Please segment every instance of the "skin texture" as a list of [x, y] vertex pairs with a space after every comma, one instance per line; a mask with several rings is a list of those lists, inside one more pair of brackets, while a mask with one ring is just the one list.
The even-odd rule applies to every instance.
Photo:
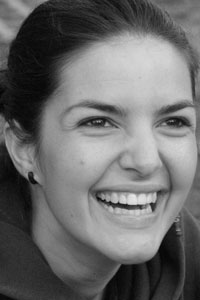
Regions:
[[[41, 130], [41, 144], [35, 173], [39, 179], [39, 185], [33, 187], [33, 238], [44, 254], [55, 273], [80, 294], [87, 296], [101, 295], [102, 290], [121, 264], [132, 264], [144, 262], [152, 258], [156, 253], [164, 236], [182, 207], [190, 190], [196, 169], [197, 155], [195, 131], [196, 123], [196, 116], [192, 97], [190, 77], [186, 61], [180, 52], [167, 42], [151, 37], [123, 36], [91, 46], [69, 64], [63, 63], [59, 73], [60, 86], [45, 108]], [[96, 200], [95, 193], [99, 191], [131, 192], [136, 193], [160, 191], [156, 211], [147, 217], [141, 217], [111, 214]], [[108, 104], [115, 108], [115, 112], [92, 107], [94, 103]], [[173, 113], [166, 110], [169, 106], [174, 107], [177, 103], [179, 107]]]

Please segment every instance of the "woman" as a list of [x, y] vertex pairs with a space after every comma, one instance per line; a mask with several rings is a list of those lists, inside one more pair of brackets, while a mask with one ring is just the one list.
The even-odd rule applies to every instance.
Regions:
[[11, 46], [8, 61], [8, 67], [2, 75], [1, 112], [4, 119], [4, 142], [1, 152], [1, 202], [0, 251], [1, 255], [0, 288], [1, 299], [18, 299], [22, 300], [39, 299], [90, 299], [94, 300], [113, 299], [165, 299], [198, 299], [200, 291], [200, 268], [199, 261], [200, 233], [196, 221], [182, 208], [192, 185], [197, 162], [195, 95], [195, 83], [198, 67], [197, 58], [184, 33], [164, 12], [146, 0], [50, 0], [35, 9], [23, 24]]

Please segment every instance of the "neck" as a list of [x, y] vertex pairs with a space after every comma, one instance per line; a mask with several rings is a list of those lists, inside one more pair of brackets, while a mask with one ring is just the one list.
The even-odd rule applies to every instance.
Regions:
[[69, 298], [76, 300], [80, 299], [97, 300], [102, 300], [105, 288], [120, 266], [103, 255], [76, 240], [62, 229], [60, 224], [56, 223], [53, 216], [46, 215], [47, 209], [42, 212], [41, 208], [37, 214], [34, 210], [33, 217], [32, 232], [33, 238], [48, 262], [53, 272], [70, 288], [70, 293]]

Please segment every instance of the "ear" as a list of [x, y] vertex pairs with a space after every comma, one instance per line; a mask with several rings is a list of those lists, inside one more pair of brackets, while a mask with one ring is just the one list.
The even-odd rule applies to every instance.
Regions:
[[[13, 131], [8, 123], [6, 122], [4, 126], [4, 137], [6, 146], [13, 163], [15, 167], [18, 171], [23, 177], [28, 178], [28, 172], [32, 171], [34, 173], [34, 177], [37, 182], [40, 183], [40, 180], [38, 174], [39, 174], [36, 161], [35, 154], [35, 150], [34, 146], [30, 144], [22, 143]], [[17, 124], [16, 126], [20, 129], [20, 128]]]

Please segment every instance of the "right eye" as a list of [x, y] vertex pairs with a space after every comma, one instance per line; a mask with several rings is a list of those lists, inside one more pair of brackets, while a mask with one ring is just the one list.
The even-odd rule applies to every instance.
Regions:
[[81, 121], [79, 124], [80, 127], [84, 127], [101, 128], [107, 128], [116, 127], [113, 123], [112, 121], [107, 118], [103, 117], [94, 117], [96, 118], [91, 118]]

